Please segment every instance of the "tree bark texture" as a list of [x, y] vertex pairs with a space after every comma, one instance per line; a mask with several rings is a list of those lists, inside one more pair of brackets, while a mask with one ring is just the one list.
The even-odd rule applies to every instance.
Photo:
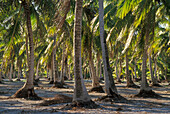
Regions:
[[81, 56], [81, 38], [82, 22], [82, 10], [83, 0], [78, 0], [76, 1], [75, 14], [74, 26], [73, 39], [73, 47], [74, 51], [73, 49], [74, 55], [74, 77], [75, 81], [74, 86], [74, 90], [73, 101], [87, 102], [91, 100], [90, 97], [87, 92], [86, 87], [85, 87], [83, 78], [82, 73]]
[[31, 22], [30, 13], [29, 4], [24, 0], [22, 2], [23, 8], [24, 6], [24, 11], [26, 18], [27, 21], [26, 22], [28, 33], [29, 43], [30, 53], [28, 65], [29, 69], [28, 74], [26, 77], [27, 77], [27, 80], [25, 84], [25, 88], [30, 89], [32, 89], [34, 87], [33, 84], [34, 69], [34, 48], [33, 35]]
[[133, 82], [131, 76], [129, 72], [129, 60], [127, 52], [128, 53], [127, 51], [126, 54], [125, 58], [126, 62], [126, 75], [127, 83], [127, 87], [128, 87], [135, 84]]
[[103, 0], [99, 0], [99, 22], [100, 34], [100, 38], [102, 50], [102, 55], [104, 67], [104, 71], [105, 85], [105, 92], [107, 95], [111, 95], [110, 90], [112, 90], [112, 91], [117, 93], [117, 91], [112, 75], [112, 73], [109, 63], [108, 50], [107, 49], [106, 40], [104, 36], [104, 21], [103, 17], [104, 17]]
[[149, 86], [147, 82], [146, 74], [147, 64], [146, 66], [147, 58], [147, 54], [148, 56], [147, 52], [148, 46], [149, 35], [149, 31], [146, 31], [145, 35], [146, 33], [145, 38], [146, 36], [145, 40], [143, 52], [142, 65], [142, 77], [141, 86], [140, 90], [146, 90], [147, 91], [148, 90], [148, 86]]

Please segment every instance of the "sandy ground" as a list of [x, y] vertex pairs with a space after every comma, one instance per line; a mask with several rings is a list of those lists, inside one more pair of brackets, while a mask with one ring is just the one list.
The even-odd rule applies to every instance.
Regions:
[[[18, 81], [8, 82], [9, 81], [5, 79], [4, 84], [0, 84], [0, 114], [9, 114], [7, 113], [14, 114], [22, 114], [22, 113], [26, 114], [28, 113], [35, 114], [60, 113], [100, 113], [104, 114], [111, 113], [116, 113], [120, 114], [125, 113], [129, 114], [132, 113], [132, 114], [137, 113], [143, 114], [150, 113], [168, 113], [170, 114], [170, 86], [168, 86], [168, 83], [164, 83], [160, 84], [164, 87], [152, 87], [155, 92], [163, 97], [158, 99], [154, 98], [133, 98], [130, 96], [136, 94], [140, 91], [139, 90], [138, 88], [125, 88], [126, 84], [125, 83], [121, 84], [116, 84], [119, 94], [123, 96], [129, 100], [131, 102], [127, 103], [115, 103], [97, 102], [95, 103], [100, 105], [100, 108], [94, 109], [78, 109], [66, 110], [60, 109], [64, 106], [69, 103], [55, 104], [47, 106], [39, 106], [39, 104], [43, 102], [43, 100], [35, 101], [37, 100], [16, 99], [5, 99], [14, 94], [19, 88], [23, 86], [24, 82], [20, 81], [19, 83]], [[73, 94], [73, 81], [66, 81], [67, 87], [62, 89], [56, 88], [49, 88], [53, 85], [48, 83], [46, 79], [41, 79], [39, 83], [39, 87], [35, 87], [35, 92], [39, 95], [37, 96], [48, 98], [53, 97], [57, 94], [63, 94], [68, 96], [72, 96]], [[92, 92], [94, 93], [89, 93], [93, 101], [97, 98], [106, 95], [103, 93], [96, 93]], [[91, 85], [90, 81], [86, 80], [85, 83], [88, 90], [92, 87], [89, 85]], [[103, 82], [101, 85], [103, 86]]]

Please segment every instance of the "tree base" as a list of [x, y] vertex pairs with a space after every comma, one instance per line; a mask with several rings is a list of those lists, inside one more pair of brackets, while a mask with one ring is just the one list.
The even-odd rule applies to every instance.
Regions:
[[136, 78], [135, 77], [134, 82], [138, 82], [142, 80], [140, 78]]
[[0, 83], [0, 84], [4, 84], [1, 80]]
[[54, 104], [67, 103], [71, 103], [72, 101], [72, 97], [67, 96], [65, 95], [57, 94], [55, 97], [46, 99], [46, 100], [41, 103], [40, 106], [48, 106]]
[[101, 107], [95, 103], [95, 102], [91, 100], [86, 102], [80, 101], [74, 101], [70, 104], [68, 104], [61, 109], [65, 109], [68, 110], [71, 109], [76, 109], [81, 108], [94, 109]]
[[102, 87], [103, 86], [97, 86], [99, 87], [94, 87], [89, 90], [89, 92], [96, 92], [101, 93], [105, 93]]
[[39, 87], [38, 82], [34, 80], [33, 82], [34, 86]]
[[16, 79], [16, 81], [22, 81], [20, 79]]
[[15, 94], [10, 97], [15, 98], [24, 98], [30, 100], [42, 100], [42, 98], [38, 96], [37, 95], [34, 90], [34, 88], [30, 89], [27, 89], [23, 87], [24, 88], [19, 89]]
[[53, 84], [54, 82], [55, 81], [50, 81], [49, 84]]
[[128, 88], [139, 88], [141, 87], [135, 84], [131, 84], [126, 86]]
[[37, 79], [34, 80], [37, 82], [39, 82], [40, 81], [38, 77]]
[[156, 83], [157, 84], [152, 84], [152, 86], [157, 87], [162, 87], [160, 84]]
[[96, 101], [108, 102], [115, 103], [119, 103], [122, 102], [120, 103], [124, 102], [122, 103], [129, 101], [127, 99], [118, 94], [114, 92], [112, 92], [112, 95], [107, 95], [100, 98], [96, 99]]
[[144, 90], [140, 90], [140, 92], [136, 95], [134, 95], [134, 97], [138, 97], [147, 98], [160, 98], [162, 97], [154, 92], [155, 91], [149, 90], [150, 91]]
[[59, 88], [65, 88], [61, 82], [54, 82], [54, 85], [51, 87], [56, 88], [54, 87]]
[[115, 85], [116, 83], [119, 84], [123, 82], [121, 80], [117, 80], [116, 82]]

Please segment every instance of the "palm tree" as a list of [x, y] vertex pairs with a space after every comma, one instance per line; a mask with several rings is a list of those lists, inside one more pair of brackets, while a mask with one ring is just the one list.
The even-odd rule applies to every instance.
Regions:
[[40, 99], [40, 97], [39, 97], [35, 94], [33, 82], [34, 70], [34, 48], [33, 35], [31, 21], [30, 15], [29, 2], [28, 2], [24, 0], [22, 1], [22, 5], [24, 8], [24, 13], [26, 17], [26, 21], [27, 21], [26, 23], [28, 32], [29, 42], [30, 53], [29, 56], [29, 61], [28, 63], [29, 69], [27, 77], [27, 80], [22, 88], [17, 91], [12, 97], [23, 98], [33, 98]]
[[87, 92], [86, 87], [85, 87], [83, 78], [82, 74], [81, 57], [81, 34], [82, 30], [81, 32], [82, 24], [82, 10], [83, 0], [77, 0], [76, 3], [75, 13], [74, 28], [74, 33], [73, 38], [74, 36], [73, 43], [73, 47], [74, 51], [73, 49], [74, 55], [74, 78], [75, 80], [74, 87], [73, 104], [76, 104], [77, 107], [79, 104], [84, 104], [83, 106], [87, 105], [90, 106], [91, 104], [95, 104], [91, 101], [91, 99]]
[[104, 71], [105, 87], [105, 92], [107, 95], [111, 95], [113, 92], [117, 93], [117, 90], [112, 76], [112, 72], [109, 64], [109, 60], [108, 53], [107, 49], [106, 40], [104, 36], [104, 19], [103, 21], [104, 13], [103, 4], [103, 0], [99, 0], [99, 20], [100, 34], [100, 38], [102, 50], [102, 55], [104, 67]]

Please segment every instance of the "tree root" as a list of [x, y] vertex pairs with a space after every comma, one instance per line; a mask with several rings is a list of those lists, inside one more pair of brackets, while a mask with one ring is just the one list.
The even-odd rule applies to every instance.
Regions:
[[65, 95], [57, 94], [55, 97], [46, 99], [46, 100], [39, 104], [41, 106], [46, 106], [54, 104], [67, 103], [71, 103], [72, 101], [72, 97], [67, 96]]
[[20, 79], [16, 79], [16, 81], [22, 81]]
[[112, 91], [112, 94], [111, 95], [107, 95], [97, 99], [94, 101], [101, 101], [105, 102], [118, 103], [123, 103], [129, 101], [127, 99], [116, 93]]
[[137, 94], [133, 96], [135, 97], [139, 97], [146, 98], [162, 98], [162, 97], [154, 92], [155, 91], [149, 90], [150, 91], [144, 90], [139, 90], [141, 91]]
[[55, 81], [50, 81], [49, 84], [53, 84], [54, 82]]
[[54, 87], [59, 88], [65, 88], [62, 83], [58, 82], [54, 82], [54, 85], [51, 87], [56, 88]]
[[95, 109], [101, 107], [98, 105], [93, 101], [91, 100], [86, 102], [82, 101], [74, 101], [70, 104], [68, 104], [61, 109], [64, 109], [66, 110], [71, 109], [83, 108], [90, 109]]
[[39, 87], [38, 83], [39, 82], [34, 80], [33, 82], [34, 86]]
[[39, 78], [38, 78], [33, 81], [39, 82], [40, 81]]
[[94, 87], [89, 90], [89, 92], [96, 92], [101, 93], [105, 93], [102, 87], [103, 86], [97, 86], [99, 87]]
[[30, 89], [27, 89], [23, 87], [24, 88], [19, 89], [15, 94], [10, 97], [13, 98], [24, 98], [30, 100], [42, 100], [42, 98], [38, 96], [37, 95], [34, 90], [34, 88]]
[[129, 84], [131, 85], [127, 85], [126, 87], [131, 88], [139, 88], [141, 87], [135, 84]]

